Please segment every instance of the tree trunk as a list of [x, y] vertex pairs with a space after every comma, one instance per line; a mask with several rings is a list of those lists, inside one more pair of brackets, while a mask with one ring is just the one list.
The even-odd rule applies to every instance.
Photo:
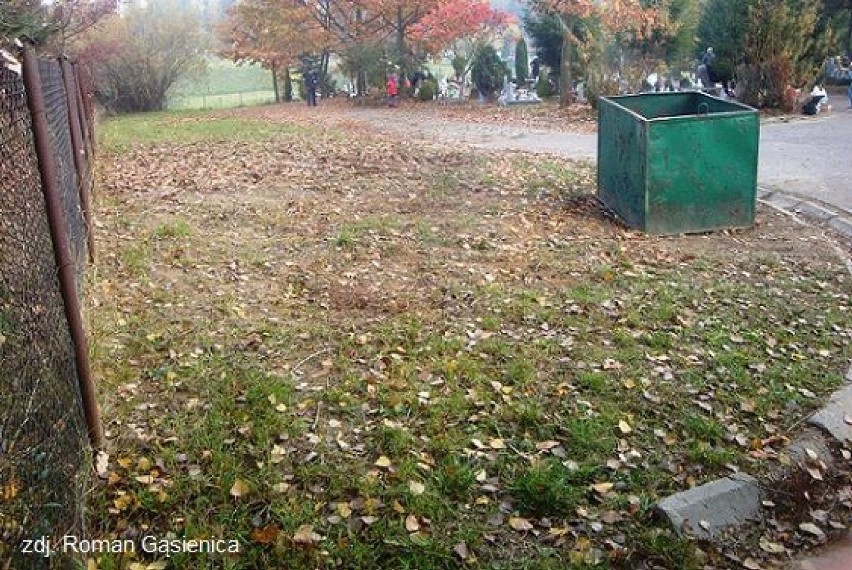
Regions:
[[573, 101], [573, 80], [571, 74], [571, 51], [572, 45], [567, 30], [563, 35], [561, 51], [560, 76], [560, 84], [559, 88], [560, 96], [560, 106], [569, 106]]
[[281, 102], [277, 75], [277, 64], [273, 61], [271, 65], [271, 70], [275, 100], [276, 104]]
[[367, 79], [366, 72], [362, 67], [357, 70], [356, 87], [358, 97], [366, 96], [367, 92]]
[[320, 82], [322, 96], [325, 98], [330, 95], [329, 91], [329, 87], [326, 80], [328, 75], [329, 62], [330, 58], [330, 53], [327, 49], [322, 53], [321, 60], [321, 65], [319, 82]]
[[287, 102], [291, 102], [293, 100], [292, 85], [292, 81], [290, 73], [290, 68], [288, 64], [285, 66], [284, 85], [283, 101]]
[[406, 77], [408, 73], [408, 64], [405, 51], [405, 38], [404, 21], [402, 8], [401, 6], [397, 8], [396, 39], [396, 47], [398, 60], [402, 77]]

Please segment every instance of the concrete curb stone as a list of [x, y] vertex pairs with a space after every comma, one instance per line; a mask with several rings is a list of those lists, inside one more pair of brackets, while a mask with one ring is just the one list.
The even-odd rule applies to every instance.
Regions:
[[826, 405], [815, 413], [808, 419], [808, 423], [824, 430], [830, 434], [833, 438], [842, 443], [847, 442], [852, 442], [852, 382], [848, 384], [833, 394]]
[[728, 477], [718, 479], [692, 489], [672, 495], [659, 503], [657, 509], [666, 517], [677, 532], [689, 534], [697, 538], [710, 540], [731, 526], [735, 526], [760, 517], [761, 503], [761, 491], [756, 479], [743, 473], [738, 473]]
[[841, 234], [851, 239], [852, 239], [852, 220], [846, 219], [838, 216], [834, 218], [829, 221], [829, 226], [830, 226]]
[[826, 222], [834, 218], [839, 217], [837, 213], [808, 201], [800, 201], [794, 208], [795, 212], [811, 219], [821, 222]]
[[785, 213], [800, 216], [822, 224], [826, 224], [845, 238], [852, 241], [852, 217], [847, 211], [815, 202], [774, 189], [768, 188], [758, 188], [757, 197], [759, 201]]

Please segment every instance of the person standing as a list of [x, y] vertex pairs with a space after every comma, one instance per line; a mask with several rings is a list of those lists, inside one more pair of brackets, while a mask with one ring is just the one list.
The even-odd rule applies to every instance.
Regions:
[[388, 76], [387, 87], [388, 105], [392, 107], [397, 107], [398, 89], [398, 83], [396, 74], [393, 73]]
[[852, 83], [851, 81], [849, 87], [848, 85], [847, 93], [849, 100], [849, 107], [852, 108]]
[[309, 69], [305, 76], [305, 83], [306, 97], [308, 106], [317, 106], [316, 96], [316, 92], [318, 84], [318, 76], [316, 71], [312, 69]]

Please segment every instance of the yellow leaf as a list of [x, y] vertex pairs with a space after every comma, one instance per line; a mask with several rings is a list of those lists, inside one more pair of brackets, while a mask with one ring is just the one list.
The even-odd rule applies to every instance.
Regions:
[[133, 504], [133, 496], [129, 494], [125, 494], [118, 497], [114, 500], [114, 507], [120, 511], [122, 511], [126, 509]]
[[142, 472], [148, 471], [151, 467], [151, 461], [145, 457], [141, 457], [137, 463], [137, 471]]
[[591, 485], [591, 488], [598, 493], [604, 494], [610, 491], [614, 486], [614, 484], [610, 482], [604, 482]]
[[505, 443], [504, 442], [501, 438], [494, 438], [489, 441], [489, 446], [493, 449], [505, 449], [506, 447]]
[[635, 381], [631, 379], [627, 378], [627, 379], [622, 380], [622, 384], [625, 388], [630, 389], [634, 388], [636, 385]]
[[337, 503], [337, 511], [340, 516], [344, 518], [348, 518], [352, 514], [352, 510], [349, 505], [345, 502]]
[[633, 431], [631, 426], [630, 426], [626, 421], [622, 420], [620, 420], [618, 426], [620, 430], [623, 434], [627, 434]]
[[394, 500], [392, 504], [392, 509], [399, 514], [404, 514], [406, 511], [404, 507], [402, 506], [398, 500]]
[[132, 466], [133, 462], [131, 458], [127, 457], [122, 457], [117, 460], [117, 464], [123, 468], [128, 469]]
[[509, 517], [509, 523], [510, 527], [517, 531], [528, 531], [534, 528], [532, 524], [526, 519], [519, 517]]
[[409, 481], [409, 490], [412, 495], [417, 496], [422, 495], [425, 491], [425, 484], [415, 481]]
[[298, 544], [312, 544], [322, 538], [322, 537], [313, 531], [313, 526], [305, 524], [300, 526], [294, 534], [293, 541]]
[[0, 499], [7, 501], [10, 501], [16, 497], [21, 489], [21, 485], [19, 481], [12, 479], [11, 481], [5, 484], [0, 489]]
[[238, 498], [242, 497], [246, 495], [250, 492], [250, 488], [247, 482], [240, 479], [236, 479], [230, 490], [231, 496]]
[[386, 456], [382, 455], [376, 460], [375, 465], [379, 467], [386, 468], [391, 466], [391, 460]]

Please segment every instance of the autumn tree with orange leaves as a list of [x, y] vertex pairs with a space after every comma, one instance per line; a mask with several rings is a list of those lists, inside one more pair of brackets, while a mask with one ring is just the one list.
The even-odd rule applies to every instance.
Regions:
[[491, 9], [488, 0], [443, 0], [412, 27], [411, 35], [427, 53], [437, 56], [448, 52], [452, 55], [463, 59], [462, 85], [478, 53], [486, 46], [496, 41], [512, 19], [511, 15], [503, 11]]
[[370, 63], [365, 58], [388, 57], [398, 70], [408, 71], [416, 58], [416, 52], [409, 38], [410, 29], [432, 9], [439, 4], [439, 0], [297, 0], [242, 0], [234, 9], [219, 34], [228, 46], [224, 51], [226, 56], [236, 61], [255, 61], [272, 68], [306, 54], [317, 56], [322, 76], [327, 74], [330, 54], [337, 54], [355, 71], [359, 95], [366, 91], [366, 68]]
[[313, 52], [320, 53], [327, 47], [329, 41], [327, 32], [313, 17], [310, 11], [298, 3], [273, 0], [244, 0], [234, 6], [226, 19], [215, 29], [222, 46], [219, 51], [221, 55], [237, 63], [257, 63], [271, 71], [276, 101], [280, 101], [278, 74], [283, 70], [286, 82], [289, 77], [290, 67], [296, 64], [300, 55]]

